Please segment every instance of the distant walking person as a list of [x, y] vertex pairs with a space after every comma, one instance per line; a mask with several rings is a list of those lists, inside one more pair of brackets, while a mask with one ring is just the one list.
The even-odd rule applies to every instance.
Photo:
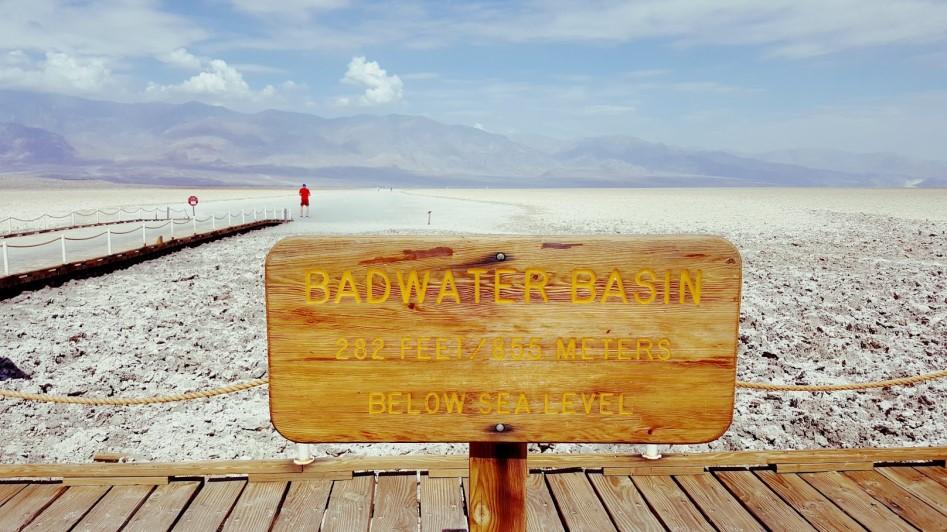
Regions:
[[300, 217], [309, 217], [309, 200], [311, 193], [305, 184], [299, 189], [300, 201]]

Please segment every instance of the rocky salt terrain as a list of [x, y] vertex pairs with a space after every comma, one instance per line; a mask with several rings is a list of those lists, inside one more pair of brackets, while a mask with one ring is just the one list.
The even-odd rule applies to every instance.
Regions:
[[[582, 233], [715, 233], [729, 238], [743, 255], [744, 275], [738, 378], [745, 381], [784, 383], [837, 383], [909, 376], [947, 368], [947, 211], [946, 191], [853, 191], [623, 190], [617, 191], [465, 191], [412, 193], [405, 201], [442, 196], [473, 198], [470, 209], [493, 209], [480, 225], [463, 219], [465, 230], [553, 234]], [[262, 266], [266, 251], [288, 231], [325, 231], [325, 225], [298, 223], [192, 248], [104, 276], [35, 291], [0, 302], [0, 388], [78, 396], [146, 396], [209, 388], [266, 375], [266, 348]], [[293, 449], [270, 425], [265, 387], [220, 398], [142, 407], [87, 407], [0, 400], [0, 462], [87, 461], [97, 451], [119, 451], [141, 460], [283, 457]], [[733, 425], [720, 441], [687, 449], [788, 449], [829, 447], [947, 445], [947, 381], [937, 381], [912, 387], [837, 393], [774, 393], [738, 390]], [[466, 452], [466, 445], [440, 444], [315, 445], [317, 455]], [[543, 451], [597, 450], [634, 451], [632, 446], [544, 444]], [[392, 217], [385, 232], [419, 231]], [[432, 225], [430, 232], [457, 231], [458, 227]], [[338, 213], [356, 216], [358, 202], [349, 210], [337, 206]], [[352, 232], [370, 229], [352, 224]], [[403, 201], [396, 194], [383, 201]]]

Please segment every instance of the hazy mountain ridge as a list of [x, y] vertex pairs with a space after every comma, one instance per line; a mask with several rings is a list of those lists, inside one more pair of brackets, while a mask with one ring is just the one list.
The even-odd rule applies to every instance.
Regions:
[[759, 157], [670, 146], [631, 137], [611, 136], [565, 141], [537, 136], [517, 140], [471, 127], [445, 124], [424, 117], [399, 115], [326, 118], [310, 114], [271, 110], [250, 114], [194, 102], [182, 104], [104, 102], [66, 96], [18, 91], [0, 91], [0, 164], [39, 175], [105, 179], [127, 182], [264, 185], [295, 183], [301, 178], [332, 185], [529, 186], [744, 186], [762, 185], [803, 186], [938, 186], [947, 176], [947, 163], [917, 162], [891, 155], [886, 159], [833, 152], [815, 154], [800, 150], [769, 153]]

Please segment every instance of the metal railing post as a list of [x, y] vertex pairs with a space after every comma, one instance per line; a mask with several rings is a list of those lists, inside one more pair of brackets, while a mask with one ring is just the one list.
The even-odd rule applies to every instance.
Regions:
[[2, 248], [2, 259], [4, 271], [4, 275], [9, 275], [9, 266], [7, 250], [7, 244], [5, 240], [0, 243], [0, 248]]
[[66, 264], [67, 262], [66, 251], [66, 244], [65, 235], [61, 235], [60, 240], [61, 244], [62, 260], [62, 264]]
[[110, 228], [107, 228], [106, 234], [107, 238], [107, 254], [110, 255], [112, 254], [112, 243], [111, 232]]
[[227, 224], [228, 228], [232, 223], [231, 214], [228, 210], [227, 217]]
[[146, 233], [146, 224], [144, 221], [142, 224], [142, 239], [143, 245], [147, 246]]
[[241, 210], [241, 216], [242, 224], [246, 224], [246, 215], [245, 211]]
[[216, 216], [212, 215], [211, 214], [212, 230], [216, 230]]
[[170, 221], [170, 238], [173, 239], [174, 237], [174, 227], [175, 223], [173, 219], [171, 220]]

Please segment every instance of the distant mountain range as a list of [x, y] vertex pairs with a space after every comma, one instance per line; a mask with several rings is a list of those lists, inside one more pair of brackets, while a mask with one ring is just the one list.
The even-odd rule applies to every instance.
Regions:
[[681, 148], [624, 136], [586, 138], [570, 141], [534, 137], [510, 138], [471, 127], [445, 124], [418, 116], [391, 115], [383, 116], [365, 115], [330, 119], [308, 114], [271, 110], [250, 114], [198, 103], [116, 103], [34, 92], [0, 91], [0, 175], [14, 173], [66, 179], [99, 179], [128, 183], [263, 186], [295, 184], [303, 180], [325, 186], [926, 186], [947, 186], [947, 163], [914, 160], [886, 154], [859, 155], [827, 150], [797, 150], [745, 155]]

